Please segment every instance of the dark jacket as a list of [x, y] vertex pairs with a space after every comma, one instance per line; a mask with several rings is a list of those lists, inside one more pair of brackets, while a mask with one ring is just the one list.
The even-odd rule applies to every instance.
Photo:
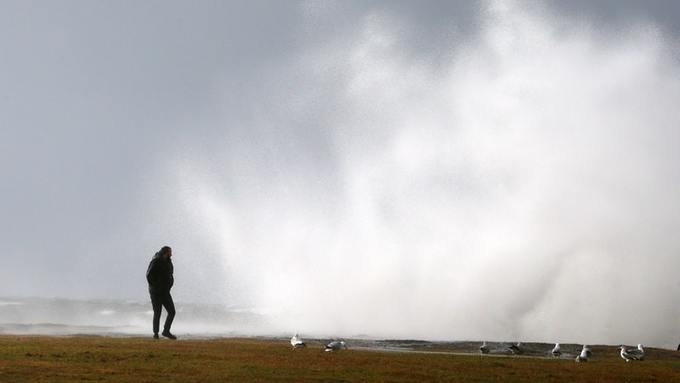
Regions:
[[173, 275], [174, 269], [172, 262], [170, 258], [164, 258], [160, 253], [156, 253], [149, 264], [146, 275], [147, 281], [149, 285], [149, 292], [153, 295], [162, 295], [168, 293], [174, 284], [174, 279]]

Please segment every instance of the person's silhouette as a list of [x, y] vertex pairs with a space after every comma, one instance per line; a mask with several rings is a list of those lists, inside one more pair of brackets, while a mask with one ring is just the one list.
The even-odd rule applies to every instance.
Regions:
[[154, 256], [150, 262], [147, 271], [146, 276], [149, 287], [149, 291], [153, 308], [153, 337], [158, 340], [159, 326], [162, 307], [166, 307], [167, 315], [163, 331], [161, 335], [170, 339], [176, 339], [176, 336], [171, 333], [170, 330], [175, 314], [175, 306], [170, 291], [174, 283], [174, 268], [171, 260], [172, 254], [172, 249], [168, 246], [163, 246]]

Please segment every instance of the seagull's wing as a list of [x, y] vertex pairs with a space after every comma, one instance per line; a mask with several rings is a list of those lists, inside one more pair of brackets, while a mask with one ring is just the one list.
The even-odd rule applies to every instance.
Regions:
[[[621, 357], [627, 360], [642, 360], [644, 357], [644, 355], [640, 354], [633, 353], [634, 350], [629, 350], [623, 349], [621, 352]], [[635, 349], [635, 351], [640, 351], [636, 349]]]

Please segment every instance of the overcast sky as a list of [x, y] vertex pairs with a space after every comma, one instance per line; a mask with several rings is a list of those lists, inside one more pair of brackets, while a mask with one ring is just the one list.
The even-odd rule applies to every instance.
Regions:
[[[680, 3], [673, 1], [550, 1], [546, 2], [374, 1], [9, 1], [0, 3], [0, 295], [147, 300], [144, 273], [151, 255], [166, 243], [175, 249], [176, 300], [261, 306], [289, 320], [312, 322], [328, 309], [323, 302], [341, 303], [352, 315], [339, 313], [318, 331], [338, 329], [427, 337], [526, 336], [550, 338], [554, 319], [566, 316], [593, 322], [609, 336], [625, 330], [616, 317], [632, 312], [637, 336], [657, 343], [680, 327], [679, 268], [680, 159], [677, 153], [680, 89]], [[579, 326], [573, 322], [557, 326], [576, 335]], [[290, 316], [302, 307], [311, 317]]]

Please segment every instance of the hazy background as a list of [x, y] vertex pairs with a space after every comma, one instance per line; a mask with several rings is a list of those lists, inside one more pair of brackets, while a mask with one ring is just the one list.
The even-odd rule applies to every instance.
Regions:
[[680, 160], [676, 144], [680, 141], [680, 5], [674, 1], [466, 2], [356, 1], [2, 1], [0, 12], [0, 296], [147, 301], [145, 273], [149, 258], [165, 243], [175, 249], [175, 301], [250, 308], [272, 319], [267, 331], [437, 339], [493, 339], [676, 345], [680, 339], [680, 256]]

